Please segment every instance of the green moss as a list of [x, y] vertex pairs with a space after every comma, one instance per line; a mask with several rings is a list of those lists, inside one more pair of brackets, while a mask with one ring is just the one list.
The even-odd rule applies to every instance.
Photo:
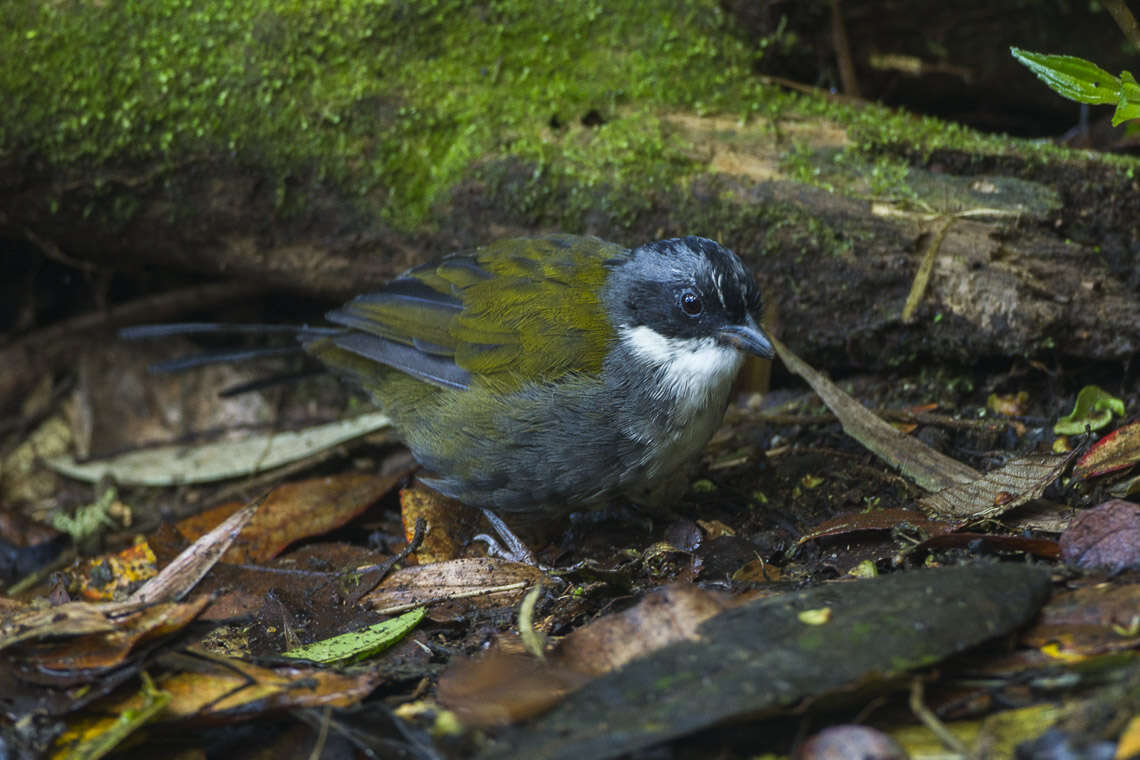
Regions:
[[[56, 3], [6, 3], [0, 11], [0, 51], [10, 64], [0, 68], [0, 87], [7, 109], [0, 127], [0, 155], [34, 155], [51, 164], [76, 169], [188, 160], [223, 155], [230, 161], [278, 171], [278, 203], [288, 209], [288, 177], [304, 171], [375, 203], [388, 223], [408, 229], [419, 225], [462, 179], [481, 177], [517, 183], [515, 199], [545, 219], [560, 218], [580, 229], [583, 210], [601, 210], [626, 224], [705, 169], [684, 138], [660, 116], [673, 110], [734, 116], [755, 134], [778, 130], [782, 119], [828, 119], [848, 126], [854, 144], [830, 156], [832, 184], [870, 165], [868, 194], [899, 194], [902, 167], [940, 150], [1056, 156], [1061, 148], [981, 136], [967, 129], [872, 107], [855, 107], [782, 92], [759, 84], [750, 72], [754, 53], [731, 29], [716, 0], [588, 0], [537, 7], [527, 0], [261, 0], [129, 0], [98, 5], [66, 0]], [[497, 167], [528, 167], [528, 181]], [[809, 172], [807, 155], [798, 165]]]
[[241, 162], [267, 163], [287, 172], [307, 165], [363, 194], [381, 186], [386, 190], [385, 214], [391, 221], [415, 224], [454, 182], [488, 157], [510, 155], [535, 165], [537, 172], [554, 171], [587, 189], [636, 177], [635, 188], [673, 183], [692, 166], [678, 143], [654, 116], [653, 108], [682, 107], [700, 112], [733, 108], [750, 59], [750, 51], [722, 31], [724, 20], [715, 2], [591, 2], [555, 4], [538, 13], [530, 2], [378, 2], [374, 0], [277, 0], [251, 4], [224, 0], [129, 0], [100, 7], [76, 3], [7, 4], [0, 39], [6, 59], [24, 62], [0, 71], [8, 112], [0, 133], [0, 152], [33, 152], [58, 165], [98, 165], [226, 152]]

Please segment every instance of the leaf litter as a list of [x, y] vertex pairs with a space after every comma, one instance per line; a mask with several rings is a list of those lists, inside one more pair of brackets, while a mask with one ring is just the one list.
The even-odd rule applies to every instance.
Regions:
[[[731, 513], [715, 510], [692, 524], [682, 540], [638, 544], [637, 521], [608, 556], [548, 570], [472, 555], [469, 542], [478, 524], [448, 503], [412, 487], [400, 491], [401, 514], [374, 508], [408, 473], [377, 476], [352, 471], [321, 475], [271, 489], [243, 531], [219, 522], [250, 511], [239, 503], [223, 505], [147, 535], [163, 570], [151, 581], [130, 581], [103, 603], [70, 601], [37, 611], [34, 600], [1, 605], [0, 645], [7, 659], [0, 678], [20, 680], [10, 665], [37, 661], [83, 680], [83, 673], [107, 671], [104, 690], [69, 702], [59, 688], [20, 681], [18, 704], [53, 704], [53, 714], [70, 716], [56, 750], [75, 740], [120, 742], [143, 725], [242, 720], [299, 708], [374, 704], [369, 693], [408, 690], [397, 713], [440, 737], [454, 732], [449, 713], [467, 725], [496, 727], [488, 744], [463, 752], [493, 757], [519, 750], [535, 757], [573, 757], [596, 750], [606, 726], [628, 720], [633, 727], [601, 754], [635, 749], [751, 715], [777, 715], [799, 700], [824, 696], [870, 681], [884, 685], [1017, 627], [1043, 603], [1043, 574], [1028, 567], [1021, 576], [1008, 565], [888, 574], [879, 585], [853, 580], [801, 592], [796, 550], [809, 557], [817, 544], [879, 535], [880, 546], [858, 564], [872, 578], [886, 564], [949, 551], [1049, 557], [1059, 553], [1051, 539], [965, 532], [1022, 507], [1031, 510], [1076, 454], [1020, 456], [984, 473], [923, 445], [914, 434], [922, 425], [891, 426], [806, 367], [804, 373], [850, 434], [890, 466], [932, 493], [889, 507], [836, 514], [795, 535], [800, 547], [772, 564]], [[1133, 650], [1132, 622], [1116, 614], [1091, 638], [1073, 638], [1073, 624], [1054, 617], [1046, 634], [1022, 638], [1023, 655], [1100, 657]], [[794, 488], [825, 495], [842, 486], [826, 466], [796, 474]], [[708, 582], [723, 577], [734, 593], [722, 594], [685, 584], [647, 593], [663, 580]], [[129, 727], [86, 729], [89, 719], [106, 714], [145, 716]], [[383, 617], [423, 614], [417, 632], [387, 633]], [[803, 654], [809, 641], [812, 650], [848, 653], [823, 674]], [[891, 638], [899, 625], [947, 634], [912, 644]], [[299, 652], [337, 664], [324, 669], [285, 663], [280, 656]], [[519, 634], [530, 630], [546, 642], [543, 660], [526, 651]], [[523, 597], [543, 584], [526, 622], [514, 614]], [[208, 635], [179, 638], [195, 619], [216, 625]], [[544, 545], [545, 557], [574, 556], [583, 546]], [[370, 548], [336, 539], [366, 525]], [[732, 473], [747, 457], [717, 455], [721, 472]], [[756, 490], [749, 508], [763, 515], [764, 493]], [[998, 582], [985, 573], [1002, 566], [1013, 572]], [[360, 643], [361, 632], [378, 632], [381, 643]], [[1089, 467], [1089, 479], [1121, 470]], [[164, 482], [187, 484], [185, 469]], [[763, 624], [750, 624], [752, 610], [763, 610]], [[429, 526], [414, 542], [417, 519]], [[754, 677], [745, 663], [766, 663]], [[352, 732], [357, 748], [371, 740]], [[789, 367], [805, 369], [785, 352]], [[915, 418], [930, 420], [930, 405]], [[389, 571], [385, 557], [401, 558]], [[264, 472], [264, 462], [244, 471]]]

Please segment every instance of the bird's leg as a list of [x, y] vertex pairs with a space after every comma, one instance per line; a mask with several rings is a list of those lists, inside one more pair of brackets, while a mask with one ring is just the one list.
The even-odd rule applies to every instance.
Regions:
[[487, 534], [477, 534], [473, 539], [487, 544], [489, 555], [537, 567], [539, 566], [537, 559], [525, 544], [513, 533], [502, 519], [489, 509], [483, 507], [482, 512], [489, 523], [502, 541], [501, 543], [493, 537]]

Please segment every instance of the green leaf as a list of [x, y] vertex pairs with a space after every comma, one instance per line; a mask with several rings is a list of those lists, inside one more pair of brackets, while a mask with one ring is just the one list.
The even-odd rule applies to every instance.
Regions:
[[1112, 121], [1112, 126], [1117, 126], [1124, 121], [1132, 119], [1140, 119], [1140, 85], [1129, 71], [1122, 71], [1120, 79], [1121, 87], [1119, 100]]
[[1075, 56], [1039, 54], [1011, 47], [1011, 54], [1051, 88], [1066, 98], [1079, 102], [1093, 104], [1117, 104], [1122, 98], [1120, 81], [1090, 61]]
[[1086, 426], [1092, 430], [1097, 430], [1107, 425], [1111, 420], [1113, 413], [1122, 416], [1126, 413], [1123, 401], [1109, 394], [1098, 386], [1091, 385], [1083, 387], [1079, 393], [1072, 413], [1059, 419], [1054, 428], [1054, 432], [1059, 435], [1079, 434], [1085, 431]]
[[419, 607], [399, 616], [368, 627], [364, 629], [343, 634], [286, 651], [281, 656], [305, 659], [325, 664], [346, 661], [356, 661], [367, 658], [384, 650], [401, 639], [417, 625], [426, 614], [426, 608]]

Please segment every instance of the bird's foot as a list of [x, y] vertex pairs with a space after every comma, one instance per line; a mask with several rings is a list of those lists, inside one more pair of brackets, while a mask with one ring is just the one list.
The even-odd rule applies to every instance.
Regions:
[[489, 555], [541, 568], [536, 557], [517, 535], [513, 533], [502, 519], [489, 509], [483, 508], [482, 511], [485, 517], [499, 537], [502, 543], [495, 538], [485, 533], [474, 536], [472, 540], [484, 542], [487, 546]]

